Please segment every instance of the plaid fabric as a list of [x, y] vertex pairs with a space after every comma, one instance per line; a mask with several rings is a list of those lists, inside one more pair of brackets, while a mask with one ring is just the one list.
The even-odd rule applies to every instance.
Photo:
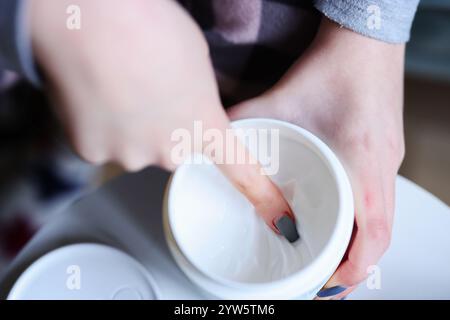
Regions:
[[185, 0], [178, 0], [182, 4], [198, 23], [203, 30], [210, 46], [210, 51], [224, 102], [226, 106], [257, 95], [272, 86], [285, 72], [301, 54], [310, 43], [314, 37], [320, 21], [320, 13], [314, 9], [313, 0], [211, 0], [207, 1]]

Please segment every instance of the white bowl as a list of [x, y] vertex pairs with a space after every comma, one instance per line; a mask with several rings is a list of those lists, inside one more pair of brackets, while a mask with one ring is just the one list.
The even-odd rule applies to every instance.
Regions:
[[[233, 215], [233, 208], [244, 208], [249, 204], [219, 172], [215, 166], [206, 163], [198, 164], [187, 162], [179, 167], [170, 179], [165, 196], [163, 217], [165, 233], [169, 248], [176, 262], [183, 271], [195, 284], [214, 297], [229, 299], [312, 299], [337, 268], [347, 248], [351, 236], [354, 218], [353, 199], [350, 183], [342, 166], [335, 154], [319, 139], [309, 132], [292, 124], [272, 119], [245, 119], [233, 123], [233, 128], [272, 129], [279, 130], [280, 141], [279, 172], [270, 178], [282, 188], [288, 185], [287, 198], [295, 214], [301, 238], [291, 255], [282, 272], [272, 267], [272, 263], [284, 258], [273, 246], [290, 246], [286, 240], [276, 235], [265, 226], [256, 225], [254, 219], [263, 220], [251, 214]], [[255, 246], [250, 235], [255, 234], [254, 227], [267, 229], [267, 237], [272, 237], [268, 243]], [[248, 144], [251, 153], [257, 154], [255, 147]]]

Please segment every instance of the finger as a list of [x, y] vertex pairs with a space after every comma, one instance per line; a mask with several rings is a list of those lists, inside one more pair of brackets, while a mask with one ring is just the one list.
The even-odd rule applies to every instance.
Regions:
[[[296, 241], [299, 237], [295, 221], [295, 217], [288, 203], [280, 190], [265, 173], [259, 162], [255, 159], [244, 144], [233, 134], [233, 143], [229, 145], [228, 135], [226, 131], [231, 129], [228, 124], [223, 122], [221, 126], [222, 137], [225, 137], [222, 150], [216, 150], [213, 152], [208, 152], [207, 155], [217, 166], [224, 175], [253, 205], [256, 211], [270, 228], [274, 231], [282, 234], [291, 242]], [[229, 152], [235, 155], [234, 157], [227, 157]], [[244, 161], [237, 161], [237, 159], [244, 159]], [[233, 161], [224, 161], [229, 158]], [[206, 153], [204, 148], [203, 153]]]
[[[264, 172], [262, 168], [258, 162], [250, 160], [243, 164], [218, 164], [219, 169], [230, 181], [253, 205], [258, 214], [262, 217], [268, 226], [277, 233], [281, 232], [285, 235], [285, 231], [280, 229], [280, 219], [284, 219], [288, 218], [295, 224], [295, 218], [289, 205], [280, 190]], [[238, 152], [243, 152], [247, 155], [245, 159], [253, 159], [247, 148], [243, 144], [238, 143]], [[296, 227], [294, 233], [288, 237], [288, 241], [295, 242], [298, 238], [298, 234], [295, 235]]]
[[367, 277], [367, 268], [372, 265], [376, 264], [387, 248], [390, 238], [390, 222], [386, 212], [386, 208], [382, 178], [377, 176], [374, 172], [378, 172], [375, 166], [373, 171], [358, 174], [359, 180], [353, 184], [355, 199], [356, 221], [354, 236], [348, 250], [347, 255], [331, 279], [327, 282], [326, 287], [333, 287], [338, 285], [346, 287], [356, 285], [362, 281]]
[[337, 296], [341, 294], [347, 290], [348, 289], [342, 286], [332, 286], [334, 287], [325, 288], [321, 289], [317, 294], [316, 300], [331, 300], [332, 297]]
[[317, 295], [314, 300], [340, 300], [345, 298], [349, 294], [357, 287], [353, 286], [348, 288], [341, 287], [341, 289], [336, 288], [334, 289], [331, 288], [327, 289], [323, 289], [317, 293]]

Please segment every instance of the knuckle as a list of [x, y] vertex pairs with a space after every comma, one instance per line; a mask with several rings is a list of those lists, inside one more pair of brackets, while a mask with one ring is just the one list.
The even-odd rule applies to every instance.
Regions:
[[146, 166], [146, 165], [142, 163], [130, 162], [126, 162], [128, 163], [124, 163], [123, 166], [124, 167], [126, 171], [131, 172], [137, 172], [145, 168]]
[[387, 219], [383, 218], [371, 219], [369, 220], [367, 230], [367, 235], [370, 241], [374, 243], [384, 251], [389, 247], [391, 240], [391, 229], [389, 225]]
[[399, 141], [396, 141], [392, 143], [393, 145], [392, 149], [395, 156], [395, 160], [396, 160], [398, 165], [399, 165], [403, 162], [405, 155], [405, 144], [403, 140]]
[[169, 171], [173, 171], [187, 159], [185, 157], [181, 160], [176, 157], [174, 159], [172, 152], [172, 146], [169, 144], [163, 144], [155, 148], [151, 148], [149, 153], [153, 155], [151, 163], [163, 168]]
[[128, 151], [121, 156], [118, 161], [119, 163], [126, 171], [133, 172], [139, 171], [146, 167], [148, 163], [148, 161], [140, 155]]
[[78, 148], [78, 153], [82, 159], [91, 164], [96, 165], [100, 165], [104, 164], [107, 160], [107, 157], [106, 152], [102, 151], [104, 150], [93, 148], [82, 147]]
[[399, 166], [403, 161], [405, 157], [406, 153], [406, 151], [405, 142], [403, 141], [399, 143], [398, 151], [397, 155], [398, 155]]
[[347, 286], [356, 286], [367, 278], [367, 271], [366, 273], [367, 266], [361, 262], [359, 262], [353, 263], [349, 261], [349, 267], [350, 267], [348, 275], [345, 280]]
[[157, 161], [160, 166], [165, 169], [170, 171], [174, 171], [176, 169], [177, 165], [171, 158], [170, 156], [161, 156], [159, 160]]
[[393, 159], [398, 167], [402, 163], [405, 156], [405, 140], [397, 135], [392, 135], [392, 136], [388, 138], [388, 145], [393, 156]]

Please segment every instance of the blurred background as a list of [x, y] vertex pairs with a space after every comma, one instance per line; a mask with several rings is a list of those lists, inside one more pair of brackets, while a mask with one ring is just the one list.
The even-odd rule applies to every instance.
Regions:
[[411, 39], [407, 47], [405, 93], [405, 126], [406, 156], [400, 171], [401, 174], [428, 190], [445, 202], [450, 205], [450, 0], [422, 0], [413, 25]]
[[[57, 121], [48, 121], [55, 118], [44, 96], [30, 86], [20, 81], [15, 74], [5, 72], [0, 74], [0, 268], [14, 257], [40, 226], [55, 212], [59, 212], [65, 206], [87, 189], [99, 184], [120, 173], [118, 168], [111, 166], [96, 169], [79, 160], [66, 145], [62, 132]], [[406, 156], [399, 173], [420, 185], [450, 205], [450, 0], [422, 0], [413, 26], [411, 38], [407, 48], [405, 84], [405, 122]]]

